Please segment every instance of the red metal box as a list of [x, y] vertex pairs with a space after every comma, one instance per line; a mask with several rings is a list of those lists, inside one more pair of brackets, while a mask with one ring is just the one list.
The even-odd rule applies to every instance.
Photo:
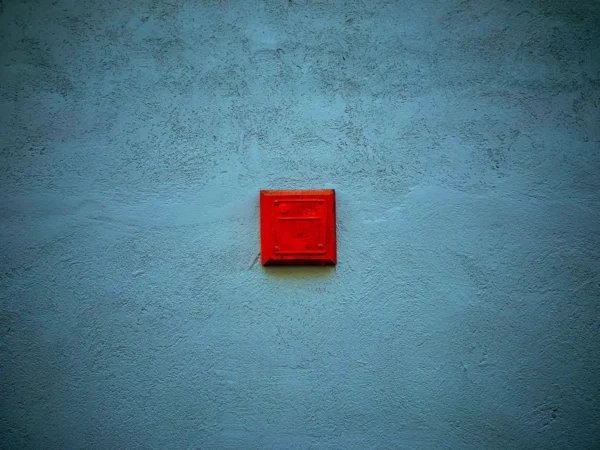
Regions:
[[336, 230], [335, 207], [335, 192], [332, 188], [327, 190], [261, 190], [260, 195], [261, 261], [263, 265], [304, 265], [308, 264], [327, 265], [336, 264]]

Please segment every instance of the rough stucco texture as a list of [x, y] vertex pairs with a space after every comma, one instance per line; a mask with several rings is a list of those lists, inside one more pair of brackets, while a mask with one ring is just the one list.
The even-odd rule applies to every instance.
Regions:
[[[1, 70], [0, 331], [0, 449], [288, 449], [591, 449], [600, 447], [600, 193], [600, 4], [596, 1], [523, 0], [301, 1], [29, 1], [3, 0], [0, 17]], [[257, 262], [259, 249], [258, 196], [259, 188], [336, 188], [339, 262], [336, 268], [264, 268]]]

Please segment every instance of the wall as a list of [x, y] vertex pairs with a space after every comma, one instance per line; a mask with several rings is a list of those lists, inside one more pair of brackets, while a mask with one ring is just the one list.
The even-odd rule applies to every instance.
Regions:
[[[334, 1], [275, 0], [263, 1], [3, 1], [0, 18], [1, 69], [0, 350], [1, 372], [0, 447], [4, 449], [247, 449], [251, 448], [346, 449], [591, 449], [600, 447], [600, 372], [599, 355], [600, 241], [600, 5], [592, 1]], [[263, 268], [257, 261], [259, 188], [335, 188], [338, 192], [338, 264], [335, 268]]]

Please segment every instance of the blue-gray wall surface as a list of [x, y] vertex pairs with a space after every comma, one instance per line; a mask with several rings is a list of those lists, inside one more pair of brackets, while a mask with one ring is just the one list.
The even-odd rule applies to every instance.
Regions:
[[[0, 449], [600, 449], [600, 1], [471, 0], [0, 0]], [[338, 266], [330, 268], [263, 268], [260, 263], [258, 194], [261, 188], [335, 188], [337, 193]]]

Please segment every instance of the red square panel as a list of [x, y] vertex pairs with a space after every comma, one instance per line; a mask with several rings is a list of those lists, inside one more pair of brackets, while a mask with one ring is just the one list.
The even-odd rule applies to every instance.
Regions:
[[323, 265], [336, 263], [335, 190], [261, 190], [260, 195], [261, 248], [261, 260], [263, 265], [318, 264]]

